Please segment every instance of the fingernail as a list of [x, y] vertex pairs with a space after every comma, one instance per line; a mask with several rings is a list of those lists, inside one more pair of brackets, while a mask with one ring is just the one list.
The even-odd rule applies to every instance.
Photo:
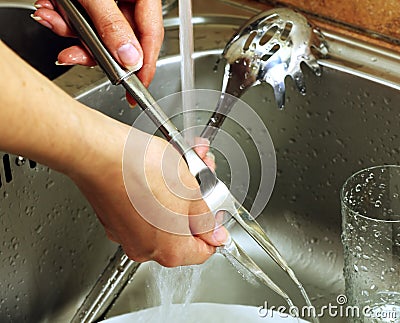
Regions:
[[215, 162], [215, 156], [212, 152], [208, 151], [206, 154], [206, 157]]
[[31, 14], [30, 17], [41, 24], [42, 25], [50, 29], [54, 28], [53, 27], [50, 23], [44, 20], [41, 17], [37, 16], [33, 15], [35, 14]]
[[129, 103], [129, 107], [132, 109], [134, 109], [137, 105], [137, 103], [135, 104], [134, 105]]
[[57, 61], [56, 60], [55, 65], [60, 66], [67, 66], [71, 64], [64, 63]]
[[137, 50], [131, 43], [127, 43], [127, 44], [122, 45], [117, 51], [119, 57], [122, 63], [129, 69], [135, 71], [139, 70], [142, 66], [143, 65], [143, 61], [141, 56]]
[[38, 9], [42, 8], [43, 6], [40, 4], [34, 4], [34, 7]]
[[228, 239], [228, 233], [225, 229], [225, 228], [221, 226], [217, 226], [214, 230], [213, 235], [214, 239], [219, 243], [224, 244]]

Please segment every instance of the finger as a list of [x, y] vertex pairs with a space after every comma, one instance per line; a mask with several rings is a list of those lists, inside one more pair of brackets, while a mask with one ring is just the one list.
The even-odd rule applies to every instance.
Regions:
[[49, 9], [54, 10], [54, 7], [51, 1], [49, 0], [37, 0], [34, 4], [34, 5], [37, 9], [41, 8], [45, 8]]
[[197, 236], [199, 238], [204, 241], [208, 244], [216, 247], [222, 245], [226, 243], [229, 237], [229, 233], [225, 227], [221, 225], [218, 225], [212, 232], [208, 232]]
[[172, 244], [164, 248], [164, 250], [160, 250], [153, 255], [152, 259], [156, 261], [162, 265], [166, 267], [173, 267], [191, 265], [200, 264], [205, 262], [209, 257], [215, 253], [216, 248], [208, 244], [203, 240], [199, 238], [191, 236], [183, 237], [182, 236], [176, 239], [171, 239]]
[[68, 26], [61, 16], [54, 10], [45, 7], [37, 9], [31, 17], [38, 22], [44, 26], [50, 29], [55, 33], [60, 36], [67, 37], [76, 37], [72, 31]]
[[215, 253], [216, 249], [215, 247], [207, 243], [202, 239], [197, 237], [193, 237], [190, 241], [194, 242], [189, 244], [186, 249], [187, 251], [184, 265], [189, 265], [202, 264], [208, 259]]
[[195, 140], [195, 144], [194, 149], [201, 159], [205, 162], [207, 166], [213, 170], [217, 169], [216, 168], [215, 157], [209, 150], [209, 147], [210, 143], [208, 139], [200, 137], [196, 137]]
[[143, 64], [143, 54], [142, 49], [131, 27], [126, 19], [123, 15], [114, 1], [104, 0], [93, 1], [91, 0], [79, 0], [89, 15], [97, 29], [98, 34], [116, 60], [130, 70], [138, 70]]
[[219, 246], [223, 244], [228, 238], [228, 233], [226, 229], [221, 225], [223, 223], [223, 219], [217, 218], [211, 213], [209, 209], [204, 200], [200, 200], [196, 202], [193, 202], [190, 210], [189, 223], [190, 229], [192, 234], [204, 241], [208, 244], [214, 246]]
[[73, 46], [68, 48], [67, 48], [60, 52], [57, 59], [57, 64], [62, 65], [76, 65], [93, 66], [97, 64], [87, 50], [82, 47], [78, 46]]
[[143, 65], [142, 69], [138, 72], [138, 76], [144, 85], [147, 87], [153, 78], [156, 70], [156, 64], [163, 40], [164, 36], [164, 32], [162, 10], [162, 2], [157, 0], [137, 0], [135, 6], [135, 31], [144, 52]]
[[107, 229], [105, 229], [105, 232], [108, 239], [116, 243], [119, 243], [118, 239], [117, 239], [111, 231]]
[[134, 108], [137, 104], [137, 103], [129, 93], [126, 93], [126, 98], [131, 108]]
[[203, 159], [205, 158], [208, 151], [209, 151], [209, 147], [210, 143], [208, 139], [201, 137], [195, 137], [195, 144], [194, 149], [199, 156], [199, 157]]
[[209, 168], [210, 168], [215, 171], [216, 167], [215, 158], [214, 154], [210, 153], [212, 152], [207, 152], [206, 156], [203, 159], [203, 160]]

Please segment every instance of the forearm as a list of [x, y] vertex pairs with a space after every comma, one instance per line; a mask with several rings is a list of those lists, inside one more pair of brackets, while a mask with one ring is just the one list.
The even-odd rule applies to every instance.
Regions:
[[0, 82], [1, 93], [0, 100], [0, 149], [6, 151], [28, 157], [62, 172], [68, 172], [67, 168], [85, 157], [85, 154], [89, 153], [94, 142], [96, 127], [92, 124], [98, 121], [104, 122], [105, 117], [88, 108], [86, 108], [59, 89], [53, 83], [37, 72], [6, 47], [1, 41], [0, 43], [0, 68], [2, 75]]
[[[129, 257], [137, 261], [155, 260], [166, 266], [172, 266], [201, 263], [211, 256], [217, 246], [227, 240], [227, 234], [224, 228], [216, 230], [214, 218], [200, 197], [200, 192], [196, 181], [176, 151], [165, 141], [125, 125], [79, 103], [71, 98], [17, 57], [0, 40], [0, 68], [2, 75], [0, 82], [0, 150], [4, 150], [30, 158], [66, 174], [74, 181], [91, 204], [110, 238], [121, 244]], [[202, 220], [190, 221], [200, 215]], [[124, 148], [128, 149], [129, 153], [124, 155]], [[196, 237], [192, 236], [190, 232], [196, 232]], [[197, 223], [202, 224], [199, 232]], [[125, 156], [122, 170], [123, 155]]]

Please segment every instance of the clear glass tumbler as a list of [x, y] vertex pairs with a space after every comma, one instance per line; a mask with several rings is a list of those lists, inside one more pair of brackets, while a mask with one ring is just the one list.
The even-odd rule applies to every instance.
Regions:
[[374, 167], [362, 170], [351, 176], [345, 183], [341, 191], [342, 225], [342, 241], [344, 248], [344, 271], [348, 311], [346, 311], [349, 322], [400, 322], [400, 166], [392, 165]]

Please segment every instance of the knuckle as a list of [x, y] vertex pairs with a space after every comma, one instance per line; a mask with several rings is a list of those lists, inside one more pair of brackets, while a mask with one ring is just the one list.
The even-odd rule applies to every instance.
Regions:
[[149, 256], [134, 249], [128, 248], [124, 248], [124, 251], [128, 258], [136, 262], [141, 262], [139, 263], [145, 262], [151, 260]]
[[116, 36], [117, 33], [118, 37], [127, 37], [126, 22], [120, 14], [116, 13], [109, 13], [99, 18], [98, 25], [101, 30], [101, 37], [104, 38], [110, 36], [108, 35], [113, 35], [112, 37]]
[[154, 260], [158, 262], [161, 265], [168, 268], [177, 267], [181, 265], [183, 265], [182, 256], [175, 253], [170, 253], [167, 255], [161, 256], [159, 255], [154, 258]]

